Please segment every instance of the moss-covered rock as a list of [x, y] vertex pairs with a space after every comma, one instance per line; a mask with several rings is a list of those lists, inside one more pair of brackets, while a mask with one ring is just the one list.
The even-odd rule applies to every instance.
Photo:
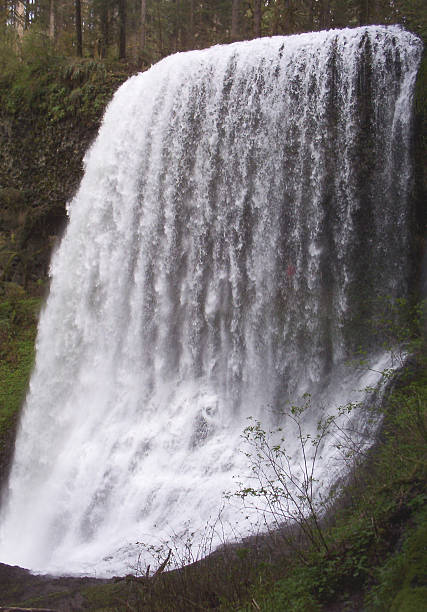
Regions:
[[128, 76], [122, 67], [116, 72], [99, 61], [64, 59], [51, 54], [51, 50], [36, 46], [29, 50], [23, 61], [14, 63], [12, 58], [0, 78], [0, 281], [14, 281], [26, 287], [37, 279], [46, 277], [52, 246], [64, 226], [66, 218], [65, 205], [75, 192], [82, 177], [84, 154], [95, 137], [106, 105], [119, 85]]
[[373, 612], [385, 610], [392, 612], [418, 612], [423, 609], [427, 598], [427, 513], [424, 509], [418, 515], [414, 524], [409, 523], [405, 532], [402, 545], [380, 568], [376, 570], [377, 584], [372, 590], [367, 598], [368, 610]]
[[0, 304], [0, 485], [3, 484], [8, 472], [13, 451], [16, 430], [20, 409], [25, 396], [34, 358], [34, 345], [36, 333], [37, 321], [41, 298], [29, 298], [23, 294], [22, 288], [8, 285], [7, 290], [8, 294], [1, 299]]

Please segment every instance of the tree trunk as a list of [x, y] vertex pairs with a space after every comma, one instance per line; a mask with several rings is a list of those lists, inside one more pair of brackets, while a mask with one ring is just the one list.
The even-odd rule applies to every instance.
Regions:
[[158, 31], [156, 39], [157, 37], [158, 50], [160, 54], [161, 58], [163, 55], [163, 38], [162, 21], [160, 11], [160, 6], [158, 2], [157, 5], [157, 17]]
[[327, 29], [330, 25], [330, 0], [321, 0], [320, 11], [319, 22], [321, 30], [322, 29]]
[[16, 1], [15, 14], [15, 27], [19, 38], [21, 39], [23, 36], [25, 23], [26, 9], [25, 2], [20, 0]]
[[232, 5], [232, 13], [231, 36], [231, 41], [238, 41], [240, 37], [239, 22], [240, 0], [233, 0]]
[[76, 37], [76, 41], [77, 45], [76, 48], [78, 57], [83, 57], [82, 29], [81, 6], [81, 0], [75, 0], [75, 19]]
[[194, 0], [190, 0], [190, 11], [189, 22], [190, 26], [189, 33], [189, 41], [190, 49], [194, 49], [195, 33], [195, 13]]
[[261, 0], [254, 0], [254, 36], [257, 38], [261, 37]]
[[49, 15], [49, 38], [53, 41], [55, 40], [56, 32], [56, 17], [55, 4], [56, 6], [55, 0], [50, 0]]
[[180, 6], [179, 0], [174, 0], [175, 9], [174, 12], [174, 17], [173, 40], [173, 49], [176, 53], [179, 49], [180, 41], [179, 30], [180, 26], [179, 21], [179, 12]]
[[99, 5], [99, 9], [100, 35], [98, 47], [99, 47], [99, 54], [102, 59], [106, 57], [107, 50], [109, 43], [109, 9], [107, 3], [104, 2]]
[[126, 0], [118, 0], [119, 18], [119, 59], [126, 59]]
[[0, 5], [0, 27], [5, 29], [8, 18], [9, 8], [7, 2], [1, 2]]
[[146, 0], [141, 0], [141, 5], [140, 28], [140, 55], [142, 56], [144, 52], [146, 43]]
[[315, 8], [314, 4], [314, 0], [311, 0], [309, 10], [309, 29], [310, 31], [314, 31], [314, 18], [315, 12], [314, 8]]
[[370, 19], [369, 18], [369, 0], [359, 0], [358, 12], [359, 24], [360, 26], [369, 24]]
[[175, 28], [174, 39], [175, 37], [174, 50], [177, 51], [182, 51], [185, 47], [186, 42], [185, 39], [185, 33], [183, 29], [182, 11], [183, 7], [180, 0], [175, 0]]
[[29, 0], [25, 0], [25, 29], [28, 29], [30, 25], [32, 18], [32, 13], [30, 4]]

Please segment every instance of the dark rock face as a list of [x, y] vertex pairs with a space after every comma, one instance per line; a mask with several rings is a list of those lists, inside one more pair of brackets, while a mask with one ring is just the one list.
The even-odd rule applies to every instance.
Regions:
[[99, 123], [81, 124], [70, 119], [56, 124], [49, 124], [43, 116], [29, 118], [0, 115], [0, 280], [18, 283], [25, 286], [47, 275], [51, 250], [65, 223], [66, 217], [65, 204], [71, 198], [79, 183], [83, 171], [82, 162], [84, 154], [97, 132]]

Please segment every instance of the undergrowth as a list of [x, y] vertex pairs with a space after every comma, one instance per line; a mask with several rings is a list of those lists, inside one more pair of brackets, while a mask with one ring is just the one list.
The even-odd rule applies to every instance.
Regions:
[[34, 346], [36, 331], [36, 324], [41, 300], [37, 297], [29, 297], [18, 287], [8, 287], [6, 295], [0, 296], [0, 481], [4, 478], [9, 463], [11, 450], [13, 446], [15, 429], [20, 408], [25, 395], [34, 359]]
[[44, 117], [47, 123], [55, 124], [67, 118], [76, 117], [85, 122], [90, 122], [98, 120], [112, 94], [129, 75], [125, 67], [116, 62], [87, 58], [76, 58], [60, 55], [46, 35], [33, 29], [26, 33], [18, 50], [14, 41], [4, 37], [0, 40], [0, 102], [4, 113], [11, 115], [19, 115], [26, 114], [37, 117]]

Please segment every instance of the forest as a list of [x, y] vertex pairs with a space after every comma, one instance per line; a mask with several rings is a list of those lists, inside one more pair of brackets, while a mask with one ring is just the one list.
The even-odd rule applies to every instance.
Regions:
[[[96, 137], [105, 109], [121, 83], [171, 54], [268, 36], [286, 35], [376, 24], [399, 25], [427, 42], [427, 4], [423, 0], [0, 0], [0, 486], [4, 495], [11, 466], [18, 423], [34, 362], [38, 319], [49, 290], [49, 263], [67, 224], [67, 204], [75, 194], [83, 176], [84, 155]], [[425, 233], [427, 181], [427, 65], [424, 47], [415, 90], [411, 150], [414, 161], [414, 178], [410, 196], [412, 206], [409, 291], [406, 297], [392, 301], [385, 295], [374, 319], [356, 323], [361, 338], [379, 338], [383, 345], [399, 354], [402, 366], [397, 375], [383, 371], [387, 389], [380, 411], [382, 422], [375, 445], [368, 452], [351, 450], [345, 456], [349, 476], [337, 496], [327, 500], [328, 512], [322, 521], [309, 509], [309, 520], [296, 518], [297, 528], [273, 531], [222, 549], [203, 559], [189, 540], [179, 569], [167, 572], [171, 554], [168, 544], [152, 550], [152, 568], [136, 565], [131, 574], [107, 580], [41, 577], [0, 562], [0, 605], [55, 610], [140, 610], [167, 612], [198, 610], [288, 612], [387, 612], [420, 612], [426, 599], [426, 470], [427, 426]], [[285, 449], [272, 445], [263, 424], [255, 420], [242, 433], [251, 447], [257, 469], [286, 456]], [[241, 496], [254, 502], [267, 491], [246, 488], [240, 491]], [[287, 490], [280, 489], [275, 501], [283, 510]], [[334, 418], [323, 424], [325, 437], [337, 424]], [[294, 407], [289, 416], [297, 421], [304, 411]], [[361, 159], [360, 184], [369, 173]], [[286, 269], [290, 278], [295, 272], [293, 264]], [[307, 494], [302, 502], [310, 506], [312, 499]], [[378, 299], [371, 284], [372, 298]], [[277, 495], [277, 488], [266, 494]]]
[[264, 36], [285, 35], [333, 28], [352, 27], [371, 24], [400, 24], [422, 36], [426, 36], [426, 12], [423, 0], [205, 0], [40, 0], [12, 1], [4, 0], [1, 5], [0, 24], [2, 34], [21, 39], [27, 31], [33, 30], [41, 36], [47, 36], [57, 52], [69, 56], [127, 60], [130, 66], [141, 69], [172, 53]]

